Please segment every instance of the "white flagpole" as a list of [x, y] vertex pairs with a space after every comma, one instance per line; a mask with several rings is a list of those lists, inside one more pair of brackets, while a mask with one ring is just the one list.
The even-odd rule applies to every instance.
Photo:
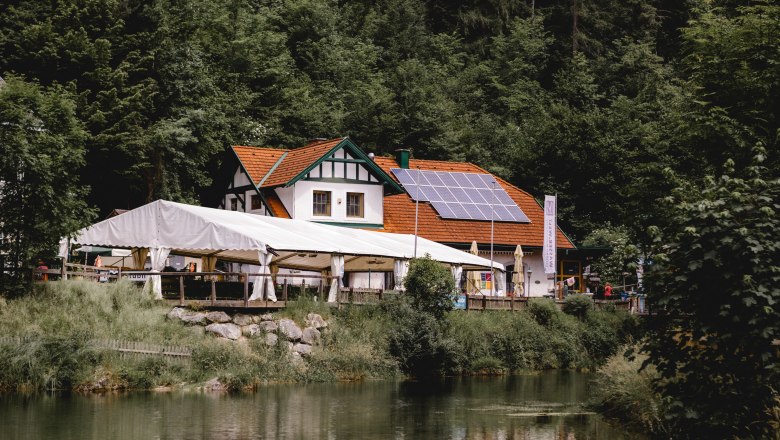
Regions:
[[415, 213], [415, 222], [414, 245], [414, 250], [413, 254], [414, 258], [417, 258], [417, 248], [418, 226], [419, 199], [419, 177], [420, 171], [418, 168], [416, 178], [416, 190]]
[[494, 212], [495, 190], [495, 179], [492, 183], [492, 191], [491, 189], [492, 199], [490, 204], [491, 208], [491, 235], [490, 258], [491, 287], [491, 296], [494, 296], [494, 292], [496, 292], [495, 285], [495, 275], [493, 265], [494, 267]]

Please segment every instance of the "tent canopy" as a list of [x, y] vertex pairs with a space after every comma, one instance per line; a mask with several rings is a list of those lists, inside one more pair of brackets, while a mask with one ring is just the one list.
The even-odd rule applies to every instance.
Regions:
[[[195, 256], [211, 256], [227, 261], [258, 264], [258, 254], [274, 253], [273, 264], [278, 266], [306, 270], [330, 270], [332, 255], [344, 255], [346, 271], [393, 271], [393, 261], [411, 259], [414, 253], [414, 236], [331, 226], [300, 220], [277, 218], [239, 212], [207, 208], [159, 200], [77, 231], [70, 243], [121, 248], [168, 248], [172, 254]], [[490, 261], [426, 239], [418, 237], [418, 255], [429, 254], [432, 259], [452, 265], [462, 266], [465, 271], [490, 268]], [[503, 265], [492, 263], [495, 268], [503, 270]]]

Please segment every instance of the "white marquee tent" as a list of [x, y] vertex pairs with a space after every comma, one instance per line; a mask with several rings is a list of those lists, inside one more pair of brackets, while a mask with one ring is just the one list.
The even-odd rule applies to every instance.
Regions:
[[[334, 301], [338, 290], [338, 279], [347, 271], [393, 271], [399, 284], [408, 269], [408, 260], [414, 256], [414, 236], [325, 225], [307, 221], [276, 218], [245, 213], [207, 208], [159, 200], [79, 230], [69, 243], [141, 250], [142, 262], [148, 253], [151, 258], [153, 272], [162, 270], [169, 254], [203, 257], [211, 265], [203, 270], [212, 270], [216, 259], [259, 265], [259, 274], [270, 275], [270, 266], [317, 271], [330, 271], [333, 278], [328, 301]], [[416, 250], [419, 256], [427, 254], [433, 259], [450, 265], [458, 275], [464, 270], [490, 269], [490, 261], [480, 257], [419, 237]], [[255, 283], [251, 299], [261, 299], [265, 290], [268, 299], [275, 300], [272, 278], [266, 275], [267, 283]], [[154, 293], [161, 298], [160, 276], [152, 276]], [[63, 242], [62, 256], [66, 255], [67, 243]], [[493, 263], [494, 268], [503, 271], [503, 265]]]

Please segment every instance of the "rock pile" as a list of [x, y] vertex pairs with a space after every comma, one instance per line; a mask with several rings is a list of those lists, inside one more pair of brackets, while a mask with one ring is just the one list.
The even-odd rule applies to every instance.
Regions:
[[219, 337], [234, 341], [249, 338], [261, 338], [267, 346], [275, 346], [281, 341], [296, 357], [310, 355], [314, 346], [321, 341], [321, 331], [327, 328], [328, 324], [319, 314], [309, 313], [306, 317], [303, 329], [292, 320], [287, 318], [275, 319], [272, 314], [254, 315], [239, 313], [231, 316], [222, 311], [202, 312], [193, 311], [180, 307], [175, 307], [167, 315], [170, 320], [179, 320], [185, 324], [205, 326], [205, 331]]

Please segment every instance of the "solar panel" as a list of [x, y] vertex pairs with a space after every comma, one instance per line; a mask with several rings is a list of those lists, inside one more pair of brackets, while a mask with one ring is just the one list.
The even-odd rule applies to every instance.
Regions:
[[467, 177], [471, 182], [474, 188], [490, 188], [482, 179], [479, 175], [475, 174], [466, 174]]
[[432, 206], [442, 218], [472, 220], [487, 220], [519, 222], [529, 222], [528, 218], [491, 174], [484, 174], [405, 169], [390, 169], [412, 198], [424, 202], [430, 202]]

